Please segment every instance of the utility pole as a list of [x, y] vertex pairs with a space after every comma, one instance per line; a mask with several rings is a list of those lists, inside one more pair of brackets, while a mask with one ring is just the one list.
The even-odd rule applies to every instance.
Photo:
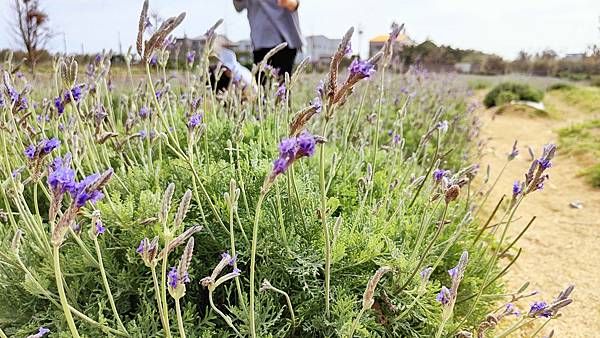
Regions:
[[66, 56], [68, 52], [67, 51], [67, 46], [66, 35], [63, 31], [63, 40], [64, 52]]
[[119, 55], [123, 55], [122, 46], [120, 35], [120, 31], [118, 31], [118, 43], [119, 51]]

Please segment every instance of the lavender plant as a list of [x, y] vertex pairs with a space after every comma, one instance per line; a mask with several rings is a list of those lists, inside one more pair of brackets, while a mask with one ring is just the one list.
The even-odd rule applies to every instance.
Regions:
[[[256, 93], [234, 80], [225, 92], [216, 92], [208, 85], [217, 23], [206, 31], [207, 45], [202, 54], [173, 50], [171, 32], [185, 19], [183, 13], [148, 31], [148, 1], [143, 2], [135, 51], [126, 55], [126, 76], [116, 77], [108, 52], [99, 55], [83, 68], [83, 61], [56, 57], [49, 81], [34, 84], [13, 75], [14, 62], [5, 59], [0, 107], [0, 263], [0, 337], [54, 334], [77, 336], [312, 336], [393, 336], [416, 337], [471, 335], [492, 331], [500, 320], [515, 320], [509, 329], [497, 334], [506, 336], [537, 320], [559, 318], [559, 310], [570, 303], [570, 287], [549, 303], [537, 302], [528, 313], [517, 318], [515, 305], [509, 305], [532, 293], [524, 289], [507, 294], [499, 281], [521, 252], [515, 250], [522, 232], [512, 239], [509, 231], [522, 200], [543, 188], [557, 148], [549, 144], [520, 182], [512, 186], [512, 200], [498, 206], [486, 220], [480, 220], [482, 207], [499, 179], [487, 179], [479, 189], [472, 182], [478, 171], [475, 142], [479, 125], [466, 89], [448, 75], [434, 74], [415, 66], [402, 75], [389, 71], [395, 41], [403, 26], [395, 26], [382, 50], [367, 60], [348, 60], [352, 28], [345, 34], [325, 76], [306, 73], [306, 59], [292, 76], [281, 77], [266, 61], [254, 67]], [[181, 52], [186, 65], [181, 71], [168, 59]], [[517, 156], [516, 144], [507, 160]]]

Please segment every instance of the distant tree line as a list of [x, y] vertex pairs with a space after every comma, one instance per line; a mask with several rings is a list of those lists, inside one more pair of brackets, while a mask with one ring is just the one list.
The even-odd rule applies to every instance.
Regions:
[[465, 50], [443, 45], [439, 46], [428, 40], [420, 44], [403, 47], [401, 54], [397, 60], [404, 68], [409, 65], [419, 64], [432, 71], [453, 71], [457, 69], [456, 65], [460, 63], [468, 64], [471, 73], [494, 75], [509, 73], [522, 73], [540, 76], [568, 77], [574, 79], [585, 79], [595, 75], [600, 75], [600, 46], [593, 45], [586, 53], [560, 58], [556, 52], [549, 49], [532, 55], [521, 50], [515, 60], [508, 61], [497, 55], [489, 54], [474, 50]]

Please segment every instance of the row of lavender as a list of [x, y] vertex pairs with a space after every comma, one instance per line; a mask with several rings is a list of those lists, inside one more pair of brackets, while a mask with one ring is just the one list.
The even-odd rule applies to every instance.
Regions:
[[[471, 184], [478, 171], [476, 142], [478, 124], [468, 92], [451, 78], [416, 68], [403, 75], [385, 73], [400, 27], [395, 27], [383, 49], [369, 60], [354, 60], [346, 71], [338, 65], [347, 56], [353, 31], [349, 29], [332, 60], [329, 72], [322, 80], [303, 73], [303, 64], [281, 83], [266, 61], [252, 69], [259, 79], [256, 93], [235, 82], [224, 92], [215, 92], [207, 84], [215, 25], [207, 33], [208, 44], [204, 56], [188, 55], [186, 68], [168, 74], [169, 35], [186, 15], [169, 19], [150, 36], [146, 36], [148, 4], [144, 2], [136, 47], [147, 76], [135, 79], [131, 70], [132, 53], [127, 58], [128, 76], [113, 83], [109, 55], [99, 55], [81, 76], [77, 62], [57, 57], [52, 78], [40, 86], [14, 70], [12, 60], [6, 60], [0, 104], [1, 189], [0, 262], [0, 338], [9, 335], [39, 337], [55, 333], [74, 336], [324, 336], [440, 336], [484, 337], [504, 318], [514, 317], [511, 324], [493, 334], [503, 337], [544, 317], [538, 332], [570, 302], [571, 286], [550, 302], [537, 301], [521, 313], [512, 303], [535, 294], [524, 287], [507, 295], [499, 281], [520, 254], [507, 234], [521, 201], [542, 188], [556, 147], [549, 145], [505, 202], [501, 200], [486, 222], [480, 222], [482, 208], [497, 180], [488, 173], [479, 186]], [[506, 163], [518, 155], [513, 148]], [[497, 212], [501, 222], [490, 224]]]

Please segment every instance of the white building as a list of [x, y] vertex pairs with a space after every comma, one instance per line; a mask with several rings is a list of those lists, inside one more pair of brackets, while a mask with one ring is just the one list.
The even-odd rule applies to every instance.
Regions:
[[235, 44], [235, 50], [236, 52], [247, 53], [252, 53], [253, 51], [253, 49], [252, 44], [250, 40], [241, 40], [236, 43]]
[[330, 39], [325, 36], [321, 35], [312, 35], [305, 37], [306, 43], [305, 47], [303, 45], [302, 57], [310, 56], [310, 61], [313, 62], [325, 63], [329, 63], [331, 58], [336, 51], [342, 39]]

